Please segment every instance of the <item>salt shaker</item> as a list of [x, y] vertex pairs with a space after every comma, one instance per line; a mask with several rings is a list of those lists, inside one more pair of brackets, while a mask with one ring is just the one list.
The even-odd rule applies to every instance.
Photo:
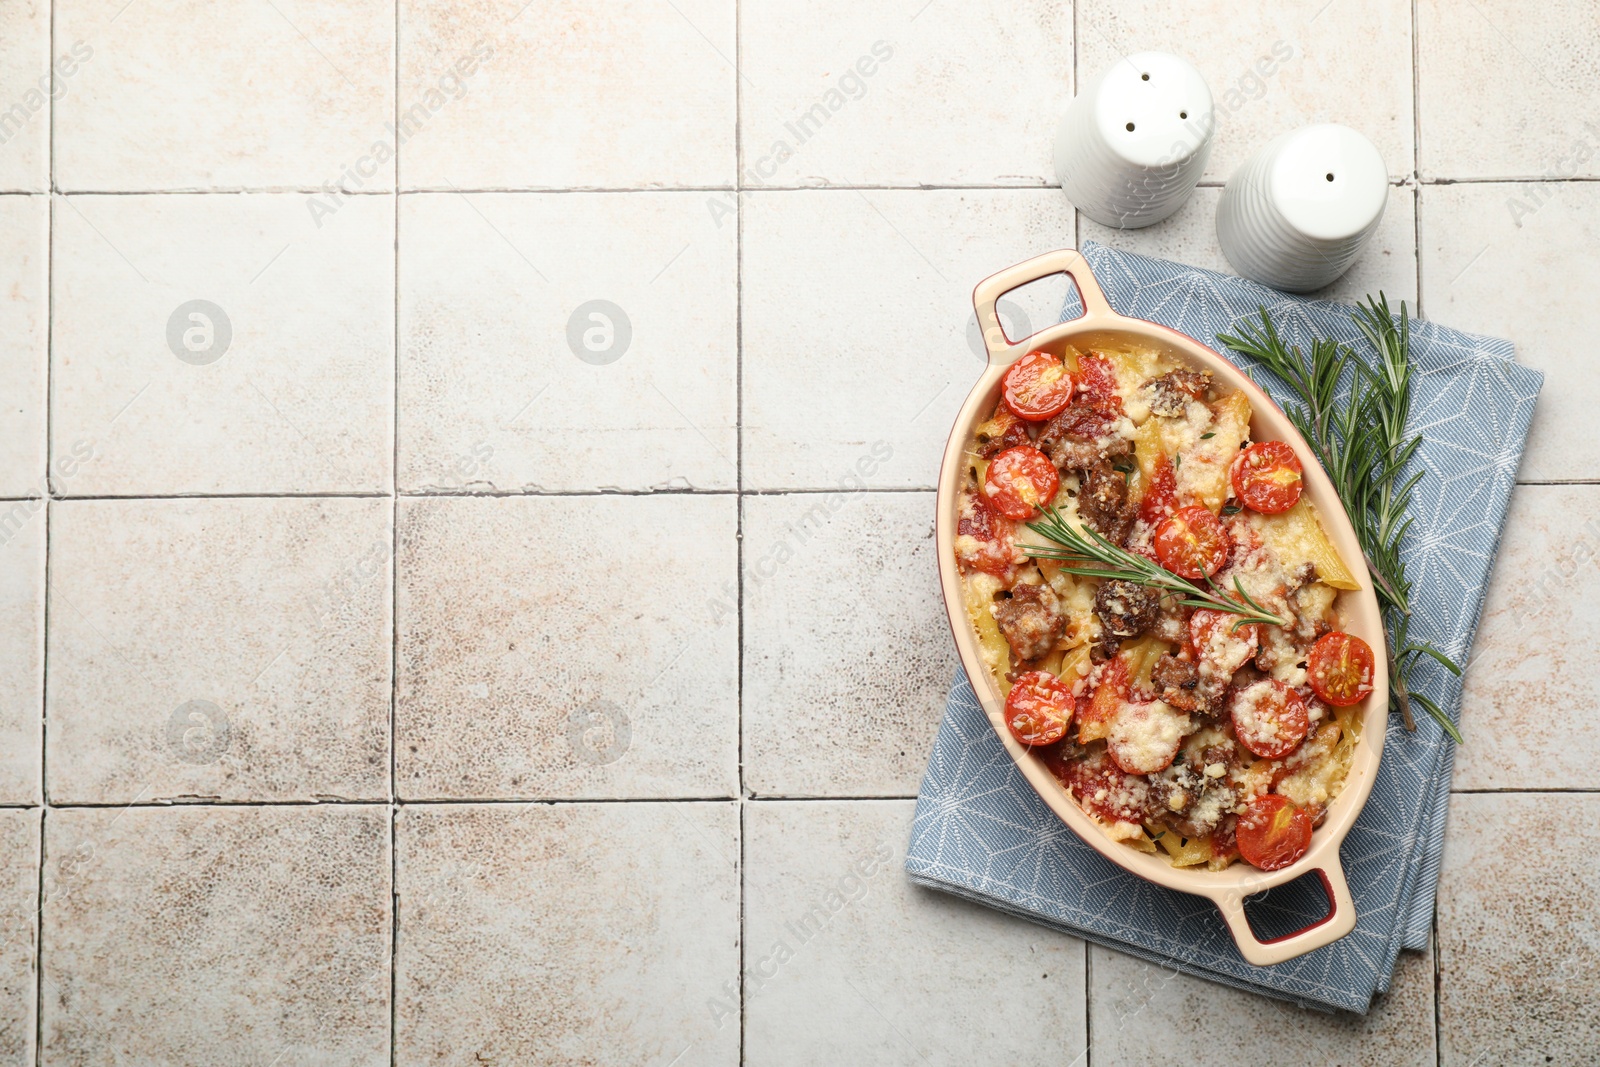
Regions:
[[1332, 282], [1346, 271], [1379, 225], [1387, 202], [1388, 174], [1383, 159], [1370, 141], [1356, 130], [1337, 124], [1321, 124], [1298, 129], [1273, 140], [1238, 168], [1226, 185], [1217, 210], [1216, 226], [1219, 243], [1230, 264], [1244, 277], [1281, 289], [1297, 292], [1313, 291]]
[[1126, 228], [1149, 226], [1180, 209], [1199, 180], [1211, 148], [1214, 127], [1213, 98], [1203, 78], [1191, 64], [1176, 55], [1151, 51], [1125, 56], [1093, 79], [1073, 100], [1058, 130], [1054, 146], [1055, 169], [1060, 185], [1070, 201], [1087, 216], [1109, 227]]

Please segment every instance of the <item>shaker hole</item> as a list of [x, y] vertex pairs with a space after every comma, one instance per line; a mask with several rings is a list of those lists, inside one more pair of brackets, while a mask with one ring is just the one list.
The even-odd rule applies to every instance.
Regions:
[[1125, 127], [1127, 131], [1132, 132], [1135, 130], [1135, 124], [1132, 122], [1128, 122]]
[[1325, 175], [1325, 180], [1329, 182], [1334, 182], [1334, 174], [1330, 172]]
[[1181, 120], [1187, 120], [1187, 111], [1181, 111], [1179, 116]]
[[1150, 81], [1150, 75], [1147, 73], [1142, 73], [1141, 80], [1146, 81]]

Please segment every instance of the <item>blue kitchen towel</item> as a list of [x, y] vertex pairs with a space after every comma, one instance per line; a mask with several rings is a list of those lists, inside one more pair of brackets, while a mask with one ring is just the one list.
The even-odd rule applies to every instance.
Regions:
[[[1110, 863], [1070, 832], [1033, 791], [996, 737], [966, 678], [958, 673], [918, 798], [906, 866], [911, 879], [1205, 978], [1309, 1006], [1365, 1012], [1373, 995], [1388, 988], [1399, 949], [1426, 945], [1437, 881], [1452, 754], [1447, 736], [1421, 709], [1414, 734], [1391, 718], [1374, 793], [1340, 849], [1359, 917], [1355, 931], [1331, 945], [1272, 968], [1245, 963], [1213, 906], [1207, 900], [1154, 886]], [[1413, 599], [1412, 638], [1431, 642], [1461, 664], [1467, 660], [1542, 375], [1513, 363], [1510, 343], [1413, 321], [1411, 430], [1424, 438], [1413, 462], [1426, 472], [1412, 499], [1415, 523], [1405, 549]], [[1217, 272], [1151, 259], [1089, 243], [1081, 249], [1115, 310], [1184, 332], [1252, 371], [1252, 361], [1224, 349], [1216, 335], [1234, 332], [1264, 306], [1287, 343], [1304, 345], [1314, 337], [1333, 337], [1367, 351], [1346, 306], [1296, 297]], [[1252, 915], [1281, 932], [1309, 922], [1327, 910], [1322, 894], [1296, 884], [1273, 891]], [[1461, 680], [1426, 660], [1414, 686], [1454, 715], [1460, 706]], [[1280, 403], [1291, 397], [1269, 373], [1258, 372], [1255, 379]], [[1075, 293], [1064, 310], [1063, 321], [1080, 313]]]

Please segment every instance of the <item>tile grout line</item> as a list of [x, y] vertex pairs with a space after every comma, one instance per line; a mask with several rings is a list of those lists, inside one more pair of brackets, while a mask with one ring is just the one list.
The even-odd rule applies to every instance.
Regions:
[[[764, 185], [754, 189], [728, 186], [594, 187], [507, 187], [401, 188], [373, 190], [340, 190], [341, 197], [492, 195], [576, 195], [733, 193], [755, 195], [774, 193], [879, 191], [904, 192], [946, 191], [1049, 192], [1057, 188], [1052, 182], [1033, 184], [869, 184]], [[238, 196], [317, 195], [326, 192], [322, 188], [295, 186], [231, 187], [183, 189], [168, 188], [135, 190], [87, 189], [63, 189], [52, 186], [50, 190], [0, 189], [0, 196], [60, 195], [65, 197], [94, 196]], [[1436, 176], [1423, 177], [1418, 172], [1411, 179], [1389, 180], [1391, 186], [1404, 186], [1408, 180], [1420, 186], [1508, 184], [1556, 185], [1600, 183], [1600, 175], [1574, 175], [1556, 178], [1540, 175]], [[1206, 179], [1196, 183], [1201, 188], [1220, 188], [1226, 184], [1224, 180]]]
[[[400, 679], [398, 662], [399, 542], [399, 446], [398, 425], [401, 402], [401, 346], [400, 187], [403, 139], [395, 138], [392, 250], [393, 317], [392, 321], [393, 379], [391, 420], [390, 529], [391, 605], [391, 696], [389, 714], [389, 792], [387, 810], [389, 827], [391, 891], [389, 992], [389, 1064], [394, 1067], [398, 1059], [398, 954], [400, 930], [400, 897], [398, 885], [398, 688]], [[400, 128], [401, 56], [401, 6], [397, 2], [394, 12], [393, 58], [394, 68], [394, 129]]]
[[1422, 200], [1422, 178], [1420, 164], [1422, 134], [1420, 108], [1420, 46], [1418, 34], [1419, 17], [1417, 0], [1410, 3], [1413, 112], [1413, 176], [1416, 183], [1413, 190], [1413, 227], [1416, 305], [1418, 319], [1424, 318], [1423, 305]]
[[[39, 844], [34, 917], [34, 1066], [42, 1065], [45, 1039], [43, 1013], [44, 990], [43, 939], [44, 928], [46, 849], [46, 825], [48, 817], [47, 756], [49, 665], [49, 631], [52, 546], [52, 504], [46, 499], [43, 508], [43, 581], [39, 643], [40, 654], [39, 741]], [[51, 494], [49, 477], [52, 448], [54, 307], [55, 131], [57, 104], [52, 92], [48, 107], [46, 178], [44, 199], [46, 212], [45, 287], [46, 299], [44, 449], [43, 493]], [[56, 3], [49, 4], [48, 45], [52, 76], [56, 44]]]
[[[0, 804], [0, 811], [86, 811], [110, 809], [179, 810], [198, 808], [289, 808], [394, 807], [398, 811], [413, 807], [479, 806], [498, 805], [534, 806], [739, 803], [747, 805], [854, 803], [898, 803], [918, 800], [917, 794], [772, 796], [705, 795], [689, 796], [591, 797], [577, 796], [501, 798], [483, 797], [436, 797], [394, 800], [378, 797], [363, 799], [224, 800], [215, 798], [184, 800], [78, 801]], [[1600, 786], [1536, 787], [1495, 787], [1451, 788], [1450, 796], [1494, 795], [1499, 796], [1581, 796], [1600, 795]]]
[[735, 101], [734, 126], [735, 170], [734, 176], [735, 246], [735, 474], [736, 542], [735, 546], [737, 607], [736, 616], [736, 744], [738, 836], [738, 904], [737, 921], [738, 959], [734, 980], [738, 991], [739, 1027], [738, 1061], [741, 1066], [746, 1062], [747, 1018], [743, 979], [746, 947], [746, 802], [744, 752], [744, 545], [745, 491], [743, 464], [743, 245], [744, 217], [741, 61], [743, 0], [734, 1], [733, 80]]

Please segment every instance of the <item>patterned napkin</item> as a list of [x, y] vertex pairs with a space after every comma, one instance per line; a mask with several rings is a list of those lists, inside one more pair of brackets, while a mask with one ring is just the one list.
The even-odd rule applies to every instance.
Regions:
[[[1072, 834], [1036, 795], [995, 736], [966, 677], [958, 672], [918, 799], [906, 866], [911, 879], [1223, 984], [1315, 1007], [1365, 1012], [1374, 993], [1387, 990], [1400, 948], [1425, 948], [1434, 909], [1453, 749], [1440, 727], [1419, 709], [1415, 734], [1391, 717], [1376, 786], [1340, 850], [1359, 918], [1354, 932], [1331, 945], [1274, 967], [1246, 964], [1210, 901], [1155, 886], [1113, 865]], [[1542, 374], [1513, 363], [1511, 343], [1413, 320], [1413, 430], [1425, 438], [1414, 462], [1426, 472], [1411, 501], [1415, 522], [1406, 547], [1408, 575], [1414, 583], [1412, 637], [1432, 643], [1463, 664], [1470, 650]], [[1366, 350], [1345, 306], [1295, 297], [1235, 277], [1088, 244], [1081, 248], [1113, 307], [1122, 314], [1160, 323], [1202, 341], [1249, 371], [1254, 361], [1227, 351], [1216, 339], [1265, 307], [1288, 344], [1329, 335]], [[1251, 911], [1264, 937], [1293, 931], [1326, 913], [1322, 891], [1301, 881], [1273, 890]], [[1461, 680], [1425, 659], [1415, 686], [1454, 716], [1459, 708]], [[1289, 394], [1264, 372], [1257, 379], [1280, 404]], [[1063, 313], [1063, 322], [1081, 313], [1074, 293]]]

